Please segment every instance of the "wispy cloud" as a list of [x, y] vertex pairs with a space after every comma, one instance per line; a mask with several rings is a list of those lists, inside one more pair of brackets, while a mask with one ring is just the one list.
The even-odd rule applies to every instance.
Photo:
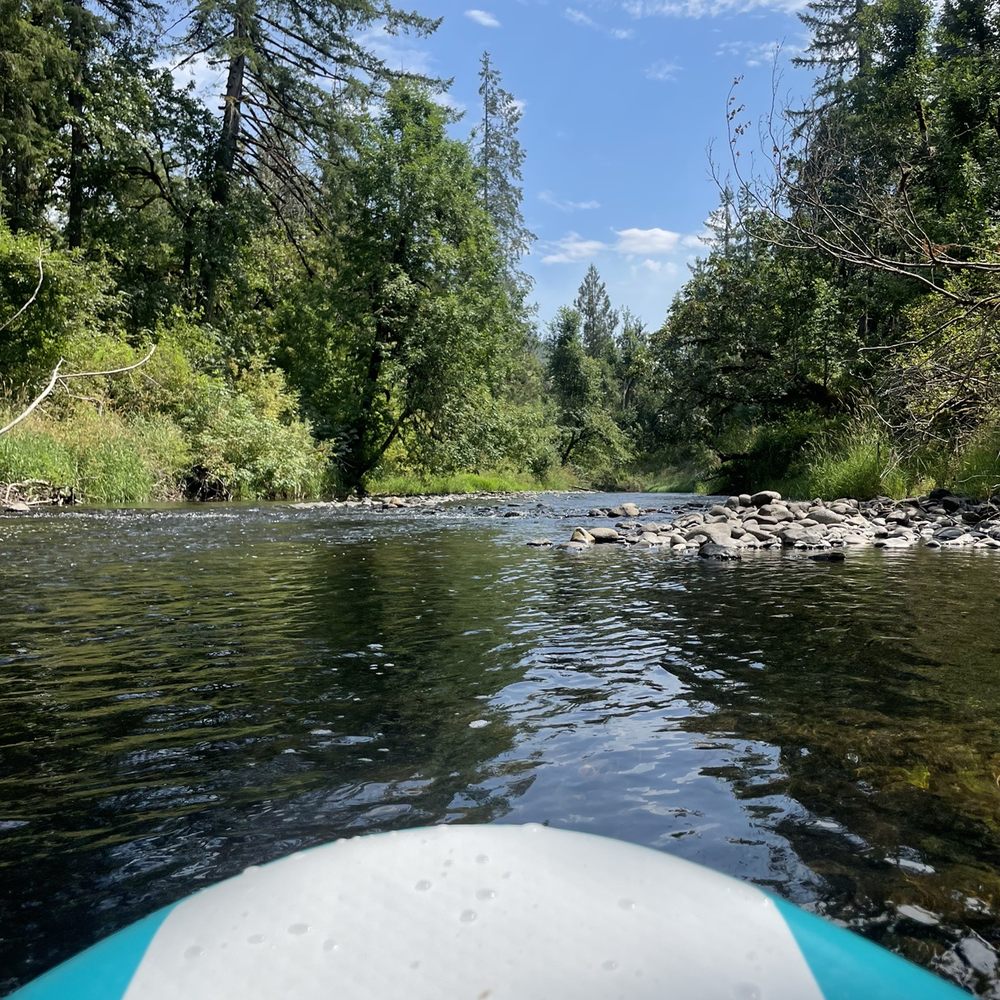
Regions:
[[[650, 272], [672, 273], [672, 265], [667, 261], [657, 262], [656, 258], [671, 257], [691, 248], [703, 246], [701, 234], [686, 235], [659, 227], [642, 228], [632, 227], [613, 231], [616, 238], [614, 242], [586, 238], [573, 230], [560, 239], [543, 245], [544, 254], [542, 264], [574, 263], [592, 259], [605, 252], [614, 253], [635, 263]], [[550, 201], [545, 196], [550, 192], [543, 192], [542, 200], [560, 207], [565, 204], [588, 208], [591, 203], [560, 202], [554, 198]], [[644, 258], [639, 263], [635, 258]]]
[[478, 9], [469, 9], [464, 12], [464, 16], [480, 25], [487, 28], [497, 28], [501, 27], [501, 23], [492, 13]]
[[563, 212], [571, 212], [596, 209], [600, 207], [600, 203], [595, 200], [576, 201], [560, 199], [550, 191], [544, 190], [539, 195], [539, 200]]
[[625, 12], [635, 19], [654, 17], [701, 18], [728, 14], [747, 13], [758, 10], [774, 10], [788, 13], [792, 13], [804, 8], [808, 0], [625, 0], [622, 6]]
[[594, 28], [598, 27], [597, 23], [586, 13], [574, 8], [566, 8], [564, 12], [565, 18], [573, 23], [583, 26]]
[[741, 41], [722, 42], [716, 49], [715, 56], [721, 57], [742, 59], [747, 67], [754, 68], [765, 66], [772, 66], [779, 54], [786, 56], [795, 55], [803, 51], [801, 47], [780, 41], [757, 42]]
[[585, 12], [573, 7], [567, 7], [564, 11], [564, 17], [573, 24], [591, 29], [607, 35], [617, 40], [628, 40], [634, 36], [634, 30], [626, 28], [607, 28]]
[[680, 270], [679, 265], [673, 261], [666, 261], [647, 258], [642, 261], [640, 266], [648, 272], [665, 276], [670, 277], [676, 276]]
[[432, 59], [428, 51], [407, 43], [397, 36], [391, 34], [382, 26], [365, 31], [358, 40], [391, 69], [420, 76], [433, 76]]
[[618, 252], [628, 255], [650, 255], [669, 254], [676, 249], [681, 239], [681, 233], [655, 227], [650, 229], [630, 228], [617, 231], [618, 241], [615, 248]]
[[582, 237], [577, 232], [571, 232], [562, 238], [548, 245], [550, 252], [542, 257], [542, 264], [573, 263], [591, 259], [608, 248], [606, 243], [596, 240], [589, 240]]
[[644, 74], [648, 79], [661, 82], [670, 82], [677, 80], [677, 75], [683, 68], [678, 65], [665, 60], [660, 60], [648, 66], [644, 71]]

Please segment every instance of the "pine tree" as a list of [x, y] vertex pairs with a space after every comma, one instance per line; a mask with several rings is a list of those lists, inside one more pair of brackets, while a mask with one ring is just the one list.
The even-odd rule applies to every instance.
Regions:
[[521, 211], [522, 191], [522, 166], [525, 155], [518, 139], [518, 128], [522, 112], [512, 94], [502, 88], [499, 72], [492, 63], [488, 51], [481, 56], [479, 94], [482, 100], [482, 118], [475, 139], [475, 161], [479, 176], [481, 203], [494, 223], [504, 258], [509, 283], [520, 303], [531, 289], [531, 278], [520, 269], [520, 260], [528, 251], [535, 237], [526, 225]]
[[583, 342], [585, 349], [589, 356], [610, 362], [614, 356], [614, 335], [618, 322], [618, 314], [612, 307], [606, 288], [595, 266], [591, 263], [580, 286], [574, 305], [582, 320]]

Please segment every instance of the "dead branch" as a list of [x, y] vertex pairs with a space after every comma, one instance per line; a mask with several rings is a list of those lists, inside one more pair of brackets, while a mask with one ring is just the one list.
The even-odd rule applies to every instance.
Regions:
[[39, 276], [37, 284], [33, 292], [29, 298], [16, 313], [0, 326], [1, 333], [23, 314], [35, 301], [42, 286], [44, 275], [42, 259], [42, 248], [40, 242], [39, 246], [38, 267]]
[[104, 376], [124, 373], [137, 369], [148, 361], [152, 356], [155, 350], [154, 344], [141, 360], [130, 365], [109, 370], [71, 373], [65, 374], [59, 372], [65, 359], [60, 360], [53, 371], [49, 381], [45, 388], [30, 404], [27, 408], [5, 426], [0, 429], [0, 435], [8, 432], [33, 412], [55, 389], [59, 383], [79, 378]]

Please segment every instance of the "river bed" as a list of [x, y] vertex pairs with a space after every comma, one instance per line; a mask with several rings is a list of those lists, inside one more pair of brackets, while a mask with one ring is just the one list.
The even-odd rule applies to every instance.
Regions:
[[771, 889], [953, 979], [982, 996], [1000, 997], [1000, 712], [1000, 551], [853, 550], [842, 563], [815, 562], [796, 552], [760, 552], [727, 564], [655, 549], [597, 546], [585, 552], [529, 548], [530, 538], [565, 539], [590, 508], [631, 501], [664, 513], [704, 497], [589, 494], [535, 496], [394, 512], [290, 508], [286, 505], [176, 507], [141, 511], [69, 510], [0, 519], [0, 994], [159, 906], [243, 869], [337, 837], [444, 822], [537, 822], [616, 837], [666, 851]]

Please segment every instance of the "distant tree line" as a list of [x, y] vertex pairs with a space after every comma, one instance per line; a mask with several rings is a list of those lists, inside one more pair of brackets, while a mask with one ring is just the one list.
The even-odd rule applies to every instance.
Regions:
[[[122, 501], [181, 492], [197, 497], [300, 496], [430, 482], [468, 472], [512, 482], [665, 485], [728, 489], [784, 483], [792, 492], [900, 492], [945, 480], [988, 493], [997, 476], [1000, 276], [1000, 14], [980, 0], [814, 0], [802, 16], [813, 41], [798, 61], [815, 73], [811, 99], [755, 125], [735, 92], [728, 111], [731, 164], [719, 165], [720, 197], [701, 258], [655, 331], [612, 302], [596, 266], [590, 265], [575, 300], [539, 331], [524, 261], [534, 239], [523, 218], [520, 108], [488, 53], [479, 66], [479, 105], [460, 139], [440, 81], [394, 70], [365, 41], [374, 30], [426, 36], [439, 22], [382, 2], [216, 0], [164, 9], [148, 0], [16, 0], [0, 8], [0, 415], [11, 418], [44, 387], [61, 359], [72, 372], [127, 370], [124, 377], [59, 380], [43, 405], [0, 439], [0, 480], [69, 479], [91, 498]], [[176, 81], [186, 67], [217, 79], [217, 107]], [[769, 168], [756, 177], [744, 173], [740, 146], [759, 133]]]

